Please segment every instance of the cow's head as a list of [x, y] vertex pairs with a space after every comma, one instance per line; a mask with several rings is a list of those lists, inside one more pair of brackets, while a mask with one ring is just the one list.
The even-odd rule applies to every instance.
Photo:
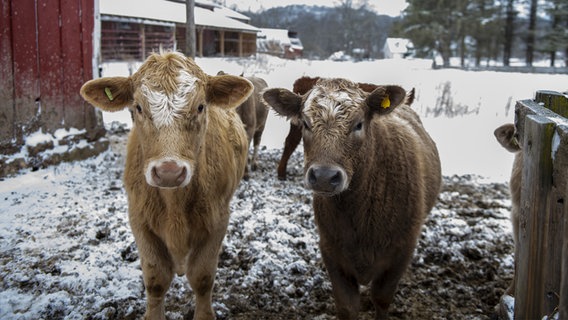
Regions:
[[318, 194], [329, 195], [335, 195], [347, 189], [354, 172], [355, 161], [360, 161], [355, 155], [360, 154], [365, 141], [370, 138], [369, 124], [373, 118], [385, 116], [405, 100], [405, 90], [398, 86], [379, 86], [370, 93], [365, 92], [359, 88], [357, 84], [344, 79], [320, 79], [311, 90], [304, 95], [297, 95], [285, 89], [270, 89], [264, 92], [263, 99], [279, 114], [287, 117], [292, 121], [302, 124], [303, 128], [305, 167], [304, 184]]
[[507, 150], [513, 153], [515, 153], [521, 150], [521, 148], [518, 141], [516, 129], [514, 124], [505, 124], [495, 129], [494, 134], [498, 142]]
[[81, 89], [81, 94], [86, 101], [105, 111], [117, 111], [128, 107], [133, 115], [134, 126], [140, 142], [144, 166], [144, 174], [148, 184], [155, 187], [166, 188], [184, 187], [188, 185], [196, 167], [196, 163], [208, 123], [208, 108], [232, 108], [238, 106], [251, 94], [253, 87], [251, 83], [243, 78], [229, 75], [215, 76], [206, 75], [194, 62], [180, 53], [169, 52], [160, 54], [152, 54], [144, 63], [135, 74], [129, 77], [111, 77], [92, 80], [85, 83]]

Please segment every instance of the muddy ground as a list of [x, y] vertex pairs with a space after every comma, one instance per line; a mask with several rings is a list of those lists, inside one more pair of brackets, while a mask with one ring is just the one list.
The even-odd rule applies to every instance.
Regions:
[[[143, 315], [145, 300], [136, 248], [127, 223], [126, 199], [121, 181], [125, 133], [115, 133], [110, 137], [114, 148], [96, 160], [88, 160], [46, 171], [46, 178], [60, 191], [46, 191], [38, 195], [18, 189], [2, 195], [18, 220], [27, 219], [25, 223], [11, 229], [7, 227], [3, 229], [0, 259], [0, 319], [138, 319]], [[302, 153], [298, 150], [289, 162], [288, 181], [283, 182], [276, 179], [276, 167], [281, 150], [262, 150], [260, 154], [260, 170], [252, 173], [250, 181], [242, 182], [233, 199], [231, 221], [221, 254], [213, 298], [218, 319], [334, 319], [334, 308], [330, 284], [317, 247], [317, 235], [311, 207], [311, 194], [302, 187]], [[512, 278], [513, 262], [513, 245], [509, 218], [510, 204], [508, 188], [505, 183], [486, 183], [477, 176], [444, 177], [444, 186], [438, 202], [426, 221], [414, 258], [399, 286], [390, 313], [392, 319], [494, 319], [494, 307]], [[168, 319], [192, 319], [193, 296], [185, 277], [176, 277], [167, 295], [166, 307]], [[372, 319], [372, 308], [366, 288], [362, 287], [363, 293], [361, 319]], [[20, 177], [6, 180], [0, 183], [17, 183], [26, 177], [24, 172]], [[45, 250], [45, 240], [69, 245], [54, 245]], [[6, 212], [1, 214], [5, 225], [12, 215]], [[34, 201], [44, 201], [44, 205], [29, 205]], [[68, 170], [79, 173], [72, 175], [61, 173]], [[38, 246], [29, 246], [32, 237]]]

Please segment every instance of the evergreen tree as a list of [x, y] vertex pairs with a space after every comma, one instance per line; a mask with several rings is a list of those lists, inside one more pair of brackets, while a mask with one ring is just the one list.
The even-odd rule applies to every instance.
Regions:
[[550, 27], [544, 38], [544, 50], [549, 52], [550, 66], [554, 68], [556, 60], [556, 55], [557, 51], [565, 51], [566, 65], [568, 65], [568, 1], [564, 0], [551, 0], [547, 5], [546, 11], [550, 18]]

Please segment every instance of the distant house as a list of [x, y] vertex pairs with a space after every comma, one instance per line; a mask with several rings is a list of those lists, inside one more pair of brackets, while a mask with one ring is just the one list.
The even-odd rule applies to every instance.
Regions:
[[301, 57], [303, 52], [303, 46], [298, 36], [297, 32], [286, 30], [288, 29], [283, 29], [261, 28], [259, 33], [257, 36], [257, 51], [260, 53], [266, 53], [288, 59], [295, 59]]
[[[144, 60], [150, 52], [156, 51], [160, 48], [181, 50], [185, 49], [186, 15], [185, 0], [99, 0], [101, 56], [101, 61]], [[239, 13], [204, 0], [196, 0], [194, 15], [196, 30], [196, 52], [198, 56], [247, 56], [256, 54], [256, 39], [259, 29], [249, 24], [249, 18]]]
[[412, 42], [408, 39], [402, 38], [387, 38], [383, 50], [385, 60], [386, 59], [396, 59], [405, 58], [412, 54], [414, 49]]

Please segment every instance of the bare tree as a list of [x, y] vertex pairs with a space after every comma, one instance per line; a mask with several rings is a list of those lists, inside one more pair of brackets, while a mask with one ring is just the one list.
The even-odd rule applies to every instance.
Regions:
[[194, 15], [195, 4], [195, 0], [186, 0], [186, 39], [185, 54], [193, 59], [195, 58], [196, 54], [196, 31]]

